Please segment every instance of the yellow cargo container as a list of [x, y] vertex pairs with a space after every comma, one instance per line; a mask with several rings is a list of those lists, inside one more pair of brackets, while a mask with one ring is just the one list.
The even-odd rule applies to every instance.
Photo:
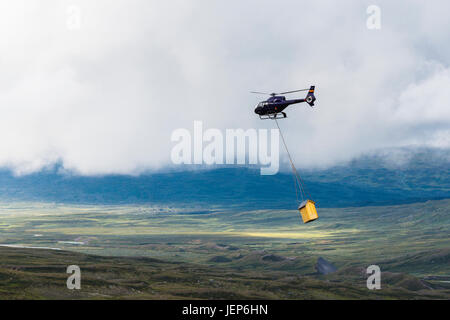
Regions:
[[307, 201], [302, 202], [299, 207], [298, 210], [300, 211], [303, 221], [305, 224], [314, 220], [318, 219], [318, 216], [314, 201], [310, 200], [305, 200]]

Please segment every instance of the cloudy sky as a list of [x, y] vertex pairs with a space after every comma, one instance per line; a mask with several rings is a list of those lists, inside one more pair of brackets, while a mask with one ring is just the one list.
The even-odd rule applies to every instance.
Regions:
[[[311, 109], [302, 104], [288, 108], [289, 118], [280, 122], [298, 165], [304, 167], [332, 165], [375, 150], [408, 146], [450, 147], [450, 29], [448, 25], [449, 1], [433, 1], [432, 5], [423, 1], [316, 1], [245, 1], [75, 0], [18, 0], [0, 2], [0, 166], [10, 168], [19, 173], [29, 173], [59, 161], [67, 169], [83, 174], [132, 173], [159, 169], [170, 165], [171, 133], [178, 128], [193, 129], [193, 120], [202, 120], [206, 128], [274, 128], [274, 122], [259, 120], [253, 113], [254, 105], [264, 97], [252, 95], [249, 91], [283, 91], [317, 85], [317, 109]], [[367, 6], [377, 4], [381, 10], [381, 30], [367, 29]]]

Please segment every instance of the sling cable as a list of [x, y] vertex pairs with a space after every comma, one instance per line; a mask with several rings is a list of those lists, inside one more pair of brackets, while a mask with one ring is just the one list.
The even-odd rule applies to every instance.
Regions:
[[297, 203], [298, 205], [298, 210], [300, 211], [304, 224], [318, 219], [318, 216], [314, 201], [311, 198], [309, 193], [306, 189], [306, 187], [299, 174], [295, 166], [285, 140], [282, 132], [278, 123], [277, 119], [274, 119], [280, 133], [281, 138], [289, 159], [292, 170], [293, 177]]

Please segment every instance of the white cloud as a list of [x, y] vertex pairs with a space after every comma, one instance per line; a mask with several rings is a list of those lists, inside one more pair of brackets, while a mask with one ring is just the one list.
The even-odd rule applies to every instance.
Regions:
[[[372, 3], [349, 0], [338, 5], [331, 1], [245, 1], [130, 1], [82, 0], [37, 2], [32, 0], [3, 2], [0, 8], [0, 166], [8, 166], [19, 172], [30, 172], [60, 160], [66, 168], [85, 174], [134, 173], [170, 165], [171, 133], [176, 128], [192, 128], [194, 120], [203, 120], [206, 127], [229, 128], [274, 127], [272, 122], [258, 120], [252, 109], [261, 97], [249, 95], [250, 90], [287, 90], [317, 84], [317, 108], [313, 110], [301, 105], [288, 108], [289, 118], [281, 123], [295, 159], [299, 166], [329, 165], [381, 148], [414, 145], [449, 147], [450, 103], [449, 87], [450, 31], [447, 27], [448, 1], [435, 1], [432, 6], [420, 1], [381, 1], [382, 18], [381, 31], [366, 29], [366, 7]], [[66, 26], [69, 5], [78, 5], [81, 11], [81, 30], [69, 30]]]

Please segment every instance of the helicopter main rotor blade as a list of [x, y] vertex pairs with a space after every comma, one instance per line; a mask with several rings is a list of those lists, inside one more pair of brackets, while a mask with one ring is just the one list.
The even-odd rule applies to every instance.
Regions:
[[251, 91], [251, 93], [258, 94], [270, 95], [273, 96], [281, 94], [287, 94], [303, 91], [307, 91], [310, 89], [300, 89], [298, 90], [290, 91], [277, 93], [273, 93], [261, 92]]
[[307, 91], [310, 89], [300, 89], [298, 90], [290, 91], [278, 93], [279, 94], [286, 94], [298, 92], [303, 91]]
[[271, 93], [259, 92], [251, 91], [250, 93], [258, 94], [271, 95]]

